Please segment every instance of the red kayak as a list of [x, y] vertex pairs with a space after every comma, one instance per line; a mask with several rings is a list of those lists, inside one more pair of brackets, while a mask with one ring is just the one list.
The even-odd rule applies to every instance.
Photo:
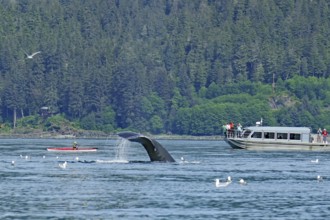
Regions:
[[47, 151], [58, 152], [96, 152], [97, 150], [97, 148], [80, 148], [74, 149], [71, 147], [66, 147], [62, 148], [47, 148]]

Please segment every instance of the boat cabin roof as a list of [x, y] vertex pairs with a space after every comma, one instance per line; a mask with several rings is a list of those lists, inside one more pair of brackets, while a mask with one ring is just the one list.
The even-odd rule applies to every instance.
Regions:
[[310, 133], [311, 131], [311, 129], [307, 127], [277, 127], [259, 126], [252, 126], [250, 127], [245, 127], [244, 130], [250, 130], [256, 132], [269, 132], [286, 133]]

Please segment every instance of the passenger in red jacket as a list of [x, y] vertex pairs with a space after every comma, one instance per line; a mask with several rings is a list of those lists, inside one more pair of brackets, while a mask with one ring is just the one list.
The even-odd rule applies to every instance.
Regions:
[[230, 133], [230, 137], [234, 137], [234, 123], [232, 122], [229, 123], [230, 128], [230, 132], [228, 133]]
[[323, 129], [322, 133], [323, 139], [323, 143], [327, 144], [327, 139], [328, 133], [326, 129]]

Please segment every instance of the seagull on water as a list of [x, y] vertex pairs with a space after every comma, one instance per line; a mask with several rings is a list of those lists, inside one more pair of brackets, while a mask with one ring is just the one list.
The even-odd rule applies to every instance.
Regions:
[[311, 160], [311, 163], [318, 163], [320, 161], [317, 159], [315, 160]]
[[244, 179], [240, 179], [239, 182], [241, 185], [246, 185], [247, 183]]
[[13, 166], [15, 165], [15, 161], [13, 160], [11, 163], [12, 167]]
[[229, 183], [230, 185], [232, 181], [230, 175], [229, 177], [228, 175], [227, 180], [226, 182], [221, 182], [220, 179], [216, 178], [218, 179], [215, 179], [215, 185], [217, 188], [220, 187], [225, 187], [229, 185]]
[[65, 163], [60, 163], [59, 166], [60, 168], [65, 169], [67, 165], [67, 161], [63, 162]]
[[319, 175], [317, 177], [318, 182], [319, 181], [323, 181], [323, 177]]
[[33, 53], [30, 55], [25, 52], [25, 53], [27, 57], [27, 59], [33, 59], [34, 56], [42, 52], [40, 51], [36, 51], [38, 52]]

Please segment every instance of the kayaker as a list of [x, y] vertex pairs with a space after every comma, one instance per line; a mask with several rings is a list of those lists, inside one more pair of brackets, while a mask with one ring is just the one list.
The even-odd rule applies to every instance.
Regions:
[[73, 149], [73, 150], [77, 150], [77, 142], [75, 140], [73, 143], [73, 147], [72, 145]]

